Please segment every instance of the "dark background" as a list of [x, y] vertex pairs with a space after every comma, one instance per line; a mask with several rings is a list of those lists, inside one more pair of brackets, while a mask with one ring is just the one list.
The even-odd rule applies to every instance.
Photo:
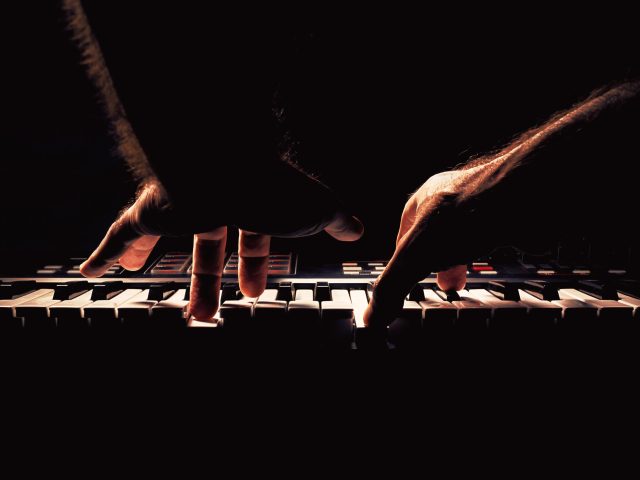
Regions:
[[[295, 62], [280, 85], [285, 93], [287, 113], [299, 143], [300, 163], [332, 187], [364, 222], [368, 233], [357, 245], [340, 246], [324, 236], [296, 241], [296, 248], [331, 255], [387, 256], [391, 253], [402, 207], [408, 196], [431, 175], [465, 161], [470, 155], [496, 148], [521, 132], [587, 96], [595, 87], [640, 75], [637, 30], [625, 23], [625, 12], [619, 11], [612, 17], [586, 20], [571, 16], [527, 22], [521, 15], [502, 22], [478, 18], [468, 12], [416, 21], [410, 11], [398, 19], [366, 21], [314, 30], [316, 34], [302, 37]], [[0, 162], [2, 185], [0, 255], [2, 270], [53, 262], [58, 258], [88, 254], [136, 188], [121, 160], [116, 156], [102, 115], [54, 1], [42, 1], [2, 8], [0, 43], [2, 71], [0, 82]], [[120, 24], [138, 20], [137, 37], [159, 35], [180, 43], [180, 29], [188, 28], [177, 7], [136, 7], [127, 7], [124, 2], [109, 2], [113, 7], [99, 18], [103, 25], [114, 25], [114, 34], [126, 54], [127, 38]], [[187, 73], [173, 72], [170, 76], [176, 91], [194, 86]], [[222, 208], [234, 198], [212, 194], [212, 208]], [[201, 164], [208, 176], [213, 169], [203, 140]], [[189, 249], [189, 239], [169, 243]], [[229, 179], [234, 172], [224, 171], [224, 179], [214, 178], [214, 183]], [[200, 26], [208, 25], [203, 14]], [[470, 238], [483, 232], [469, 232]]]

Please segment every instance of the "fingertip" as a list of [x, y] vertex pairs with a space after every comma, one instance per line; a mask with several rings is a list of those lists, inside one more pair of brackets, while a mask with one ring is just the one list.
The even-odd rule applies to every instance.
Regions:
[[241, 282], [240, 285], [240, 291], [244, 296], [252, 298], [256, 298], [263, 294], [267, 286], [253, 285], [248, 285]]
[[457, 291], [461, 290], [465, 287], [467, 276], [466, 278], [467, 265], [458, 265], [448, 269], [437, 273], [437, 284], [440, 289], [444, 291], [449, 291], [453, 290]]
[[80, 274], [85, 277], [90, 278], [94, 278], [98, 277], [102, 275], [102, 269], [95, 266], [88, 260], [80, 264], [79, 270]]
[[120, 266], [122, 266], [125, 270], [130, 271], [137, 271], [141, 269], [147, 261], [138, 262], [122, 257], [119, 262]]
[[239, 261], [239, 287], [243, 295], [254, 298], [260, 296], [266, 290], [269, 267], [269, 255], [262, 257], [252, 257], [240, 256]]
[[334, 238], [340, 241], [346, 241], [350, 242], [358, 240], [361, 238], [364, 232], [364, 226], [360, 220], [356, 217], [339, 212], [336, 216], [335, 220], [325, 228], [325, 231]]
[[213, 304], [208, 302], [197, 301], [193, 301], [189, 303], [188, 312], [188, 316], [193, 318], [198, 321], [206, 322], [211, 320], [214, 316], [218, 310], [218, 306], [217, 302]]

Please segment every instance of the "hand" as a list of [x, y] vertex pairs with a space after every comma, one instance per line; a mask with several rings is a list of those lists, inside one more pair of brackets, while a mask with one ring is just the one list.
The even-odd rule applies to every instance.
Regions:
[[406, 204], [402, 214], [395, 252], [385, 270], [376, 281], [373, 296], [365, 314], [365, 324], [375, 328], [385, 328], [402, 308], [404, 299], [414, 285], [433, 272], [437, 272], [437, 284], [443, 290], [461, 290], [466, 284], [467, 261], [486, 250], [493, 241], [492, 214], [486, 206], [484, 195], [468, 196], [469, 188], [488, 173], [483, 165], [465, 170], [444, 172], [429, 178], [412, 196]]
[[286, 164], [274, 166], [268, 178], [246, 179], [249, 187], [228, 195], [228, 200], [215, 205], [215, 193], [193, 192], [190, 196], [170, 201], [163, 188], [157, 183], [148, 183], [140, 192], [133, 205], [126, 209], [111, 226], [99, 246], [81, 266], [81, 274], [90, 277], [102, 276], [117, 261], [126, 269], [134, 271], [143, 267], [160, 236], [194, 234], [193, 261], [190, 296], [189, 314], [202, 321], [210, 320], [218, 308], [228, 225], [239, 226], [239, 286], [243, 294], [252, 297], [260, 296], [266, 286], [271, 233], [278, 236], [300, 236], [314, 234], [323, 230], [340, 241], [354, 241], [362, 236], [363, 224], [343, 210], [331, 192], [320, 183]]

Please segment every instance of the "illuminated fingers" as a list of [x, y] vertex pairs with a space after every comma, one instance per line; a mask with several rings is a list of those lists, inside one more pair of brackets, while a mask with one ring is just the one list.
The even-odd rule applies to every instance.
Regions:
[[452, 291], [450, 290], [458, 291], [463, 289], [466, 283], [467, 276], [466, 278], [467, 265], [458, 265], [437, 273], [437, 283], [439, 288], [444, 291]]
[[85, 262], [81, 265], [80, 270], [83, 275], [89, 277], [97, 277], [102, 275], [125, 254], [130, 247], [144, 236], [134, 228], [132, 211], [134, 207], [130, 207], [121, 217], [112, 224], [107, 233], [100, 244]]
[[239, 284], [241, 292], [245, 295], [251, 297], [257, 297], [262, 294], [266, 287], [269, 262], [269, 258], [270, 236], [249, 232], [245, 230], [240, 230], [239, 237]]
[[120, 258], [119, 261], [120, 265], [127, 270], [136, 271], [143, 267], [160, 237], [158, 236], [144, 235], [133, 242], [131, 245]]
[[189, 314], [200, 321], [209, 321], [217, 311], [219, 304], [219, 294], [221, 285], [224, 263], [227, 227], [220, 227], [210, 232], [194, 235], [193, 260], [190, 295]]

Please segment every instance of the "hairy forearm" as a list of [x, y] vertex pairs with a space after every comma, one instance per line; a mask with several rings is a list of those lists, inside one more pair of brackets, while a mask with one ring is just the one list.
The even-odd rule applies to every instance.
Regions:
[[117, 93], [101, 52], [99, 45], [94, 36], [80, 0], [63, 0], [62, 3], [68, 26], [74, 41], [80, 51], [82, 62], [86, 69], [88, 76], [96, 88], [98, 97], [106, 115], [116, 142], [118, 152], [125, 161], [135, 178], [142, 181], [148, 181], [154, 178], [153, 171], [126, 115]]
[[536, 156], [534, 154], [555, 140], [575, 132], [586, 126], [595, 122], [602, 114], [626, 104], [640, 95], [640, 81], [636, 80], [595, 92], [586, 100], [566, 111], [558, 113], [543, 125], [527, 131], [507, 146], [493, 154], [484, 156], [467, 163], [462, 169], [466, 172], [459, 177], [458, 183], [454, 189], [460, 192], [460, 201], [476, 195], [496, 185], [514, 169]]

